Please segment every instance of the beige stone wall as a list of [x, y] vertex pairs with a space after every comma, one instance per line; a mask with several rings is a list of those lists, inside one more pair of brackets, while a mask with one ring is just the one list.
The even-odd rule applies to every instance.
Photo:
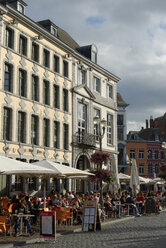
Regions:
[[[54, 155], [58, 152], [58, 160], [62, 162], [67, 162], [71, 163], [71, 145], [72, 139], [71, 130], [72, 126], [71, 103], [71, 59], [66, 56], [66, 51], [60, 48], [43, 37], [41, 40], [35, 39], [35, 41], [39, 46], [40, 55], [39, 58], [39, 64], [31, 60], [31, 56], [32, 42], [38, 34], [21, 23], [15, 24], [9, 24], [14, 20], [5, 15], [4, 14], [2, 22], [1, 45], [1, 52], [0, 65], [1, 69], [0, 74], [0, 120], [0, 154], [7, 153], [7, 156], [16, 158], [39, 159], [46, 157], [51, 159], [55, 159]], [[12, 141], [7, 141], [6, 144], [3, 140], [3, 107], [6, 106], [12, 109]], [[26, 144], [19, 144], [17, 141], [18, 110], [26, 112], [27, 119], [26, 128]], [[4, 63], [7, 62], [13, 65], [13, 92], [4, 92]], [[33, 114], [39, 116], [39, 124], [40, 128], [39, 137], [39, 146], [31, 146], [31, 115]], [[18, 72], [20, 68], [27, 72], [27, 98], [18, 96]], [[43, 118], [48, 118], [50, 121], [50, 147], [43, 147], [43, 137], [42, 128]], [[32, 74], [33, 74], [39, 77], [39, 102], [35, 102], [31, 100], [31, 80]], [[56, 120], [60, 122], [60, 149], [55, 150], [53, 146], [53, 121]], [[14, 33], [14, 49], [12, 49], [5, 47], [5, 33], [6, 25], [13, 29]], [[43, 79], [49, 81], [50, 87], [50, 105], [48, 106], [43, 104]], [[60, 110], [53, 108], [53, 85], [56, 84], [60, 87]], [[63, 123], [69, 124], [69, 151], [64, 151], [63, 146]], [[24, 35], [27, 39], [27, 56], [21, 56], [19, 53], [19, 38], [20, 34]], [[68, 90], [69, 98], [69, 112], [63, 112], [63, 90], [64, 88]], [[42, 65], [43, 61], [43, 50], [44, 48], [50, 51], [50, 68], [47, 68]], [[58, 74], [53, 72], [53, 58], [54, 54], [58, 55], [60, 59], [60, 71]], [[69, 78], [64, 78], [62, 74], [63, 70], [63, 60], [67, 60], [69, 67]], [[8, 149], [4, 150], [7, 144]], [[21, 152], [20, 152], [19, 148], [23, 148]]]

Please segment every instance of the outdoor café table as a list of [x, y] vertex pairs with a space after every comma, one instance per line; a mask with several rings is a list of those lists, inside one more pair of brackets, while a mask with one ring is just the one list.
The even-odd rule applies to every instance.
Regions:
[[23, 218], [26, 217], [34, 217], [34, 215], [28, 214], [13, 214], [13, 216], [15, 216], [19, 218], [20, 218], [20, 231], [19, 235], [21, 236], [23, 234], [22, 229], [23, 231]]
[[132, 204], [134, 203], [126, 203], [124, 204], [128, 206], [128, 216], [127, 214], [128, 218], [130, 216], [129, 213], [130, 206], [134, 205]]
[[120, 203], [116, 203], [115, 206], [118, 207], [118, 216], [120, 219], [120, 216], [122, 208], [123, 206], [124, 208], [125, 204], [122, 204], [119, 202]]

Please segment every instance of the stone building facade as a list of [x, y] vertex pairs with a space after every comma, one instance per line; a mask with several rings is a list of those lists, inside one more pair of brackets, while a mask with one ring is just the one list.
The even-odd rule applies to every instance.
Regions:
[[[98, 114], [100, 118], [107, 120], [107, 126], [105, 134], [102, 140], [102, 149], [111, 153], [113, 157], [112, 166], [113, 170], [117, 172], [118, 165], [117, 130], [117, 96], [116, 88], [119, 78], [106, 70], [97, 64], [97, 47], [93, 44], [89, 46], [81, 47], [74, 41], [70, 35], [49, 20], [44, 20], [39, 22], [35, 22], [27, 17], [25, 13], [27, 5], [23, 0], [0, 0], [0, 61], [1, 65], [0, 78], [0, 120], [0, 155], [6, 156], [10, 158], [32, 163], [44, 159], [49, 159], [58, 163], [82, 169], [88, 169], [91, 167], [90, 162], [90, 156], [94, 151], [99, 149], [99, 144], [96, 131], [93, 121], [93, 117]], [[52, 187], [60, 191], [64, 188], [80, 191], [88, 190], [86, 185], [80, 185], [79, 181], [71, 183], [69, 180], [57, 180], [50, 179], [47, 183], [47, 187], [48, 193]], [[19, 190], [24, 188], [24, 179], [19, 177], [11, 176], [8, 190], [9, 192], [12, 186]], [[41, 180], [37, 178], [33, 178], [29, 180], [29, 190], [34, 190], [39, 191], [41, 188]], [[80, 141], [80, 131], [83, 135], [84, 142]]]

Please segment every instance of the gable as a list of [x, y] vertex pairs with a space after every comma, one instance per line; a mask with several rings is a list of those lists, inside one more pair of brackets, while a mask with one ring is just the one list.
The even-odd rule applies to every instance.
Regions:
[[87, 98], [94, 99], [95, 99], [95, 97], [88, 87], [85, 85], [81, 85], [77, 86], [73, 88], [73, 92], [77, 93], [78, 94]]

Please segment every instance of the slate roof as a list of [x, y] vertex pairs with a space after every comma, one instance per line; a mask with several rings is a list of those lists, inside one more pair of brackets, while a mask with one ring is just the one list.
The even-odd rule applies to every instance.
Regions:
[[52, 25], [52, 26], [57, 28], [57, 38], [58, 38], [63, 42], [72, 48], [76, 50], [79, 46], [77, 42], [65, 31], [59, 27], [57, 26], [52, 22], [48, 19], [46, 20], [40, 21], [37, 23], [43, 27], [46, 27], [48, 25]]
[[25, 6], [27, 6], [27, 4], [22, 0], [0, 0], [0, 3], [3, 4], [9, 3], [9, 4], [13, 2], [19, 1], [21, 3]]
[[121, 93], [117, 93], [117, 101], [118, 105], [122, 105], [126, 107], [130, 104], [128, 104], [126, 103], [120, 94]]

